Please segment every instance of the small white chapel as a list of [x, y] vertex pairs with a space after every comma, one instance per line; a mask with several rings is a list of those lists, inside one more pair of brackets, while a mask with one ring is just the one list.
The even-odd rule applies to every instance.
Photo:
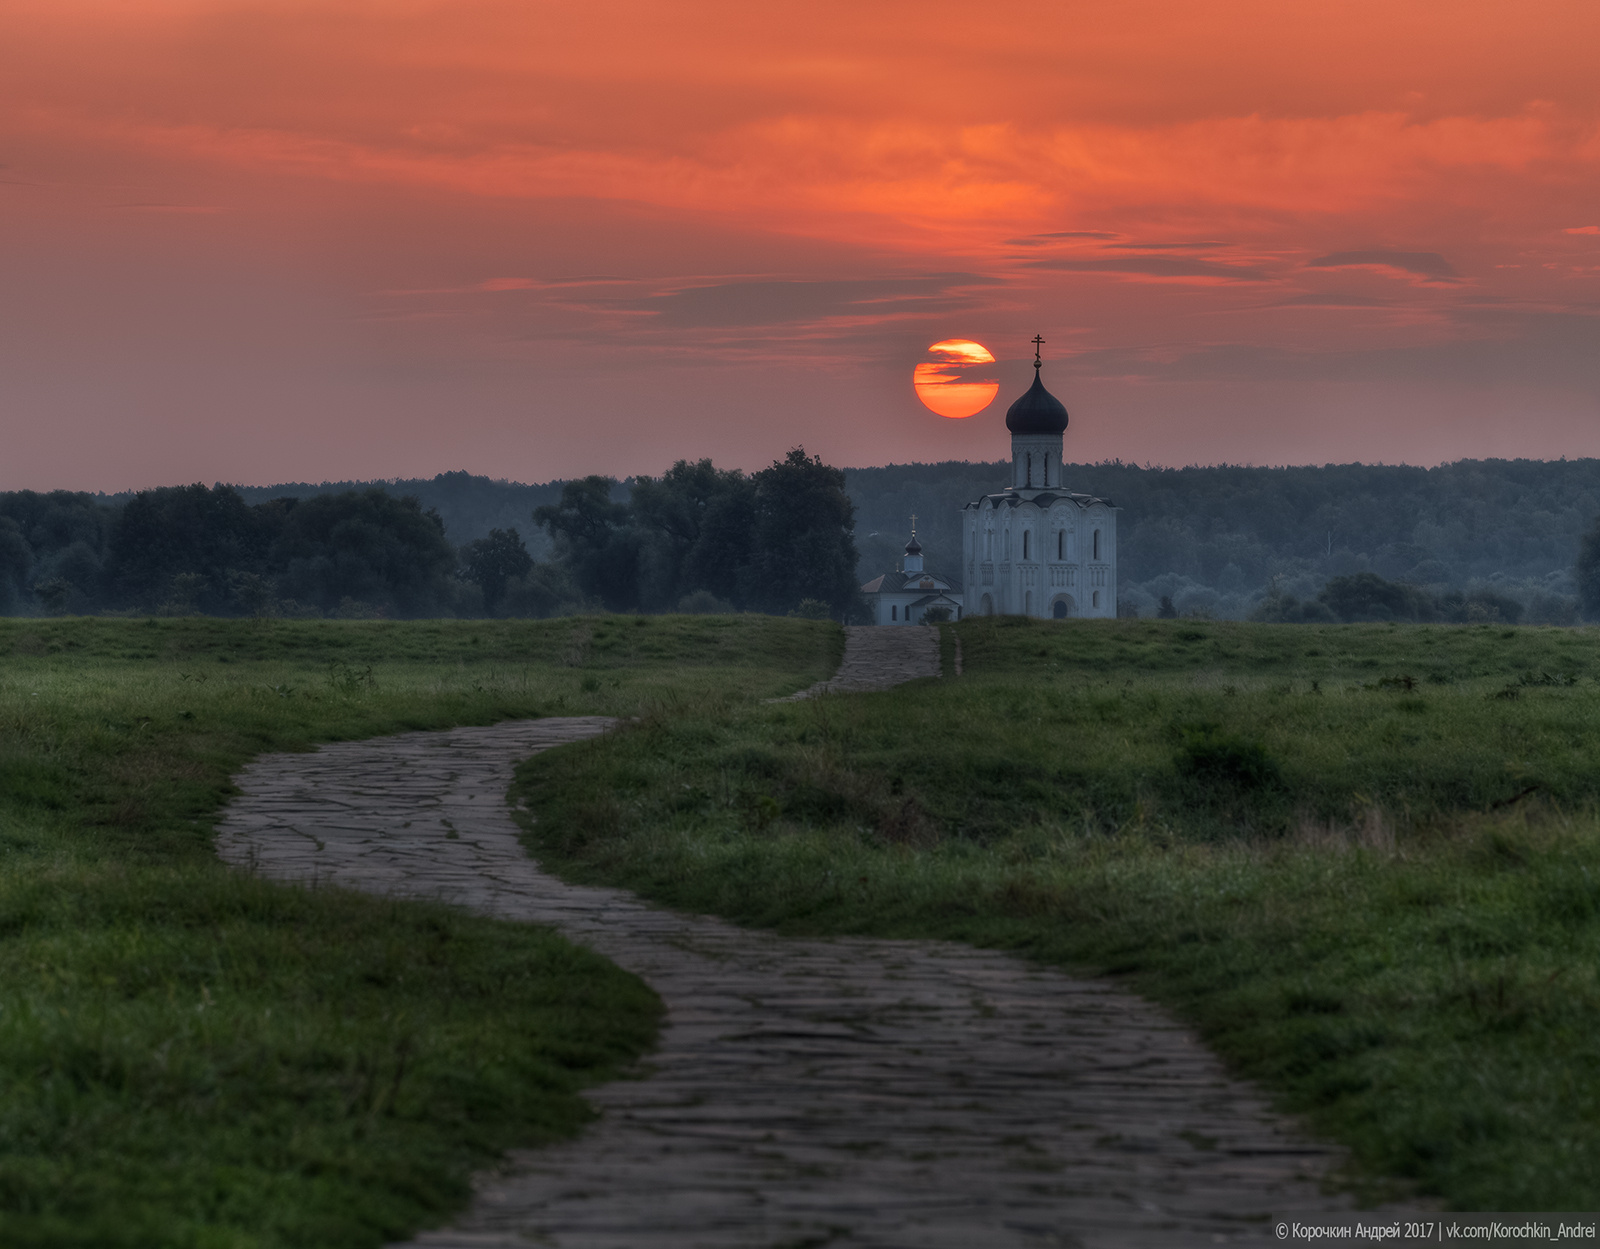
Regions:
[[872, 611], [873, 623], [881, 625], [923, 624], [929, 612], [941, 608], [950, 620], [961, 619], [962, 595], [942, 576], [924, 567], [923, 549], [917, 539], [913, 514], [911, 538], [905, 548], [901, 568], [892, 573], [883, 574], [860, 587]]
[[1041, 337], [1035, 336], [1035, 377], [1031, 387], [1007, 411], [1006, 424], [1011, 436], [1012, 483], [1002, 491], [964, 505], [964, 594], [970, 612], [1052, 618], [1114, 618], [1117, 614], [1116, 509], [1112, 501], [1069, 491], [1062, 479], [1063, 445], [1068, 419], [1067, 408], [1044, 387], [1041, 378]]

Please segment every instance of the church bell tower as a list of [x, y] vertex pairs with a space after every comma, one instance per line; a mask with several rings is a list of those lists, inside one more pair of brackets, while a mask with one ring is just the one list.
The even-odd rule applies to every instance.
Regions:
[[1041, 379], [1043, 337], [1035, 336], [1034, 383], [1006, 412], [1012, 455], [1011, 484], [970, 503], [963, 509], [964, 596], [968, 614], [1025, 616], [1037, 619], [1115, 618], [1117, 614], [1116, 508], [1111, 500], [1069, 490], [1062, 479], [1064, 438], [1069, 416], [1063, 404], [1045, 389]]
[[1064, 433], [1068, 424], [1068, 411], [1042, 384], [1041, 375], [1043, 338], [1035, 335], [1035, 376], [1032, 386], [1007, 410], [1006, 425], [1010, 432], [1013, 469], [1011, 489], [1018, 490], [1060, 489]]

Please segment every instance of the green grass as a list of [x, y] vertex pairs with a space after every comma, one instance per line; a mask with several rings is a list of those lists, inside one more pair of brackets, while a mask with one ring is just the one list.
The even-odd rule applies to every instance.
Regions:
[[1591, 1209], [1600, 1206], [1600, 731], [1600, 638], [1590, 630], [977, 620], [959, 625], [966, 677], [777, 707], [682, 703], [673, 716], [647, 716], [631, 731], [523, 765], [516, 790], [538, 817], [529, 841], [542, 861], [575, 879], [622, 884], [669, 903], [794, 932], [940, 937], [1010, 948], [1049, 963], [1117, 974], [1193, 1023], [1230, 1063], [1353, 1151], [1360, 1180], [1409, 1186], [1462, 1209]]
[[652, 1043], [660, 1005], [638, 980], [540, 929], [472, 917], [451, 908], [270, 884], [222, 867], [211, 852], [212, 823], [230, 792], [228, 777], [254, 754], [331, 740], [551, 713], [668, 717], [684, 699], [719, 712], [798, 688], [829, 672], [841, 645], [837, 628], [792, 620], [597, 618], [547, 622], [258, 622], [199, 620], [0, 621], [0, 1244], [11, 1246], [245, 1247], [374, 1246], [443, 1220], [468, 1198], [467, 1176], [506, 1148], [568, 1136], [586, 1120], [583, 1086], [616, 1075]]

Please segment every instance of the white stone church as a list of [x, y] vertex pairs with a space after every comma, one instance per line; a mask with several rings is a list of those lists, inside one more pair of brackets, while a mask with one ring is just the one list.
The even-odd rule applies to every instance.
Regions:
[[1024, 615], [1041, 618], [1114, 618], [1117, 614], [1116, 507], [1109, 501], [1067, 490], [1061, 479], [1067, 410], [1042, 384], [1036, 338], [1035, 378], [1029, 390], [1009, 407], [1005, 422], [1011, 434], [1012, 483], [1004, 490], [964, 506], [964, 596], [969, 614]]
[[1012, 483], [1002, 492], [985, 496], [963, 508], [965, 585], [958, 591], [947, 578], [925, 568], [914, 527], [901, 569], [881, 576], [861, 587], [878, 625], [922, 623], [929, 609], [944, 608], [954, 620], [965, 614], [1024, 615], [1048, 619], [1116, 617], [1116, 509], [1111, 501], [1066, 490], [1061, 479], [1064, 434], [1069, 420], [1065, 406], [1043, 387], [1036, 337], [1035, 378], [1030, 389], [1007, 409], [1006, 424], [1011, 434]]

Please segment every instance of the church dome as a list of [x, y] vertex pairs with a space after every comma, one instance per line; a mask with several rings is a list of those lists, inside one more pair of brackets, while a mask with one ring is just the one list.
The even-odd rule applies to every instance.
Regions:
[[1032, 386], [1008, 408], [1006, 419], [1007, 428], [1012, 434], [1027, 435], [1055, 435], [1064, 433], [1068, 424], [1068, 414], [1065, 406], [1044, 387], [1036, 364], [1036, 374]]
[[920, 555], [923, 550], [914, 533], [910, 540], [903, 550], [906, 555]]

